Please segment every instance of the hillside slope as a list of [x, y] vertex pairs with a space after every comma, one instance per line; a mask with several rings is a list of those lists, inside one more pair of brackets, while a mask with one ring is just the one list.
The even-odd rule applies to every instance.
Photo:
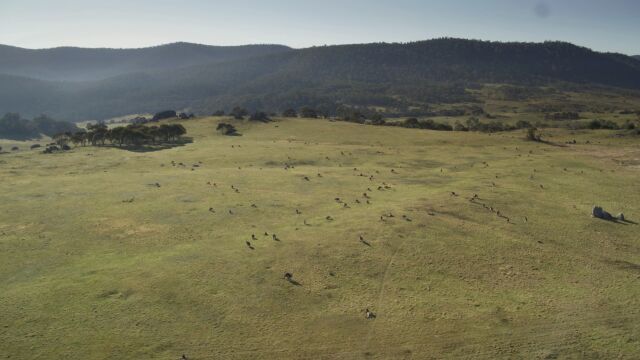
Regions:
[[[205, 114], [221, 108], [228, 109], [236, 105], [272, 111], [307, 105], [322, 108], [331, 114], [339, 105], [384, 106], [406, 108], [427, 103], [474, 101], [464, 88], [481, 83], [495, 83], [528, 85], [544, 85], [562, 83], [609, 86], [640, 90], [640, 63], [630, 57], [618, 54], [600, 53], [570, 44], [557, 42], [535, 43], [503, 43], [453, 39], [438, 39], [406, 44], [374, 44], [319, 47], [281, 52], [240, 60], [196, 66], [169, 71], [160, 70], [124, 75], [104, 80], [72, 84], [48, 83], [30, 97], [37, 97], [40, 102], [0, 100], [0, 111], [15, 111], [35, 113], [46, 112], [73, 120], [109, 117], [131, 113], [152, 112], [166, 108], [187, 109]], [[0, 91], [25, 92], [14, 78], [14, 86]], [[32, 87], [33, 81], [25, 80], [27, 87]]]
[[274, 45], [222, 46], [211, 46], [187, 43], [174, 43], [154, 47], [131, 49], [84, 48], [64, 47], [48, 49], [29, 49], [0, 45], [0, 74], [13, 75], [45, 80], [86, 81], [103, 79], [131, 73], [158, 70], [169, 70], [201, 64], [210, 64], [237, 60], [279, 52], [292, 50], [286, 46]]

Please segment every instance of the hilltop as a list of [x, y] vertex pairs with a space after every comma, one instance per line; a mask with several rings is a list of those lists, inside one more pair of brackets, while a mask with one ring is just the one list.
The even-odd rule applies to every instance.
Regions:
[[280, 52], [291, 51], [287, 46], [277, 45], [214, 46], [213, 46], [181, 42], [151, 47], [132, 49], [89, 48], [63, 47], [47, 49], [28, 49], [4, 45], [0, 45], [0, 74], [11, 75], [43, 80], [78, 81], [94, 81], [133, 73], [155, 71], [168, 71], [191, 66], [205, 64], [213, 65], [217, 63], [233, 61]]

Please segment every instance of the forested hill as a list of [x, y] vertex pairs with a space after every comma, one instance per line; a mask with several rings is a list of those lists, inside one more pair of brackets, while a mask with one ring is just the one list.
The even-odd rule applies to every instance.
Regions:
[[202, 64], [210, 64], [237, 60], [279, 52], [292, 50], [286, 46], [276, 45], [256, 45], [219, 47], [187, 43], [174, 43], [160, 46], [135, 49], [122, 49], [61, 47], [49, 49], [29, 49], [0, 45], [0, 73], [44, 80], [63, 80], [78, 81], [97, 80], [131, 73], [154, 70], [168, 70]]
[[103, 118], [131, 113], [152, 112], [168, 108], [183, 109], [203, 114], [240, 105], [252, 110], [278, 111], [290, 107], [313, 106], [330, 112], [342, 105], [372, 106], [406, 108], [418, 104], [474, 100], [465, 89], [483, 83], [504, 83], [520, 85], [564, 83], [592, 84], [640, 90], [640, 63], [631, 57], [619, 54], [595, 52], [585, 48], [562, 42], [528, 43], [505, 43], [455, 39], [437, 39], [405, 44], [389, 44], [383, 43], [319, 47], [277, 52], [272, 54], [166, 71], [161, 70], [120, 76], [104, 80], [80, 83], [42, 82], [39, 86], [32, 80], [11, 78], [11, 89], [0, 84], [0, 107], [0, 111], [22, 112], [32, 116], [44, 112], [62, 119], [76, 120]]

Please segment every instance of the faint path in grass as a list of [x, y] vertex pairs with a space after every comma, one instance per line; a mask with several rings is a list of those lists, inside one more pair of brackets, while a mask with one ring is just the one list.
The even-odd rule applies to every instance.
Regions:
[[[371, 310], [377, 315], [381, 308], [384, 298], [384, 292], [386, 283], [390, 272], [391, 266], [398, 254], [402, 249], [408, 238], [405, 236], [394, 252], [390, 258], [388, 262], [384, 273], [381, 281], [380, 288], [378, 296], [376, 300], [376, 307]], [[363, 351], [367, 352], [370, 347], [371, 340], [374, 335], [377, 323], [379, 322], [377, 318], [372, 320], [373, 322], [370, 327], [368, 332]]]

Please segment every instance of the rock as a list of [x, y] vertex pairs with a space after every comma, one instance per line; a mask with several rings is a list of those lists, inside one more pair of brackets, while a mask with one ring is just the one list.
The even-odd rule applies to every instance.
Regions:
[[602, 207], [598, 206], [594, 206], [592, 213], [593, 217], [599, 218], [605, 220], [612, 220], [614, 219], [612, 215], [604, 210], [603, 209]]

